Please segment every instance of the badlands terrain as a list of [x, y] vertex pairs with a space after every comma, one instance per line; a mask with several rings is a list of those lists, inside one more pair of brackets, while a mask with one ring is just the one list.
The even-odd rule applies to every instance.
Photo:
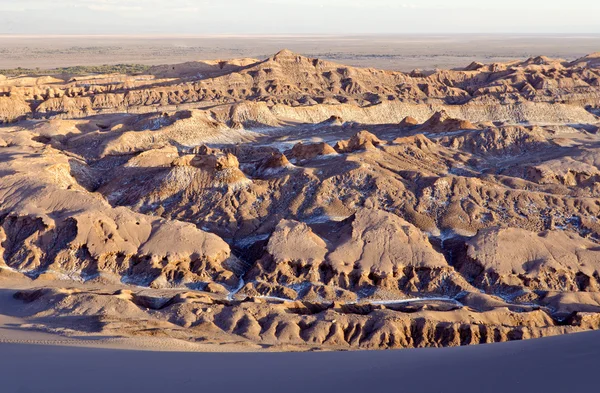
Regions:
[[154, 66], [135, 74], [81, 74], [0, 76], [0, 297], [0, 340], [15, 341], [14, 332], [34, 332], [68, 342], [92, 338], [106, 343], [138, 338], [154, 346], [159, 339], [193, 350], [210, 348], [262, 350], [369, 349], [452, 346], [520, 340], [600, 328], [600, 53], [569, 60], [538, 57], [502, 63], [473, 63], [451, 70], [400, 72], [351, 67], [283, 50], [265, 60], [248, 58]]

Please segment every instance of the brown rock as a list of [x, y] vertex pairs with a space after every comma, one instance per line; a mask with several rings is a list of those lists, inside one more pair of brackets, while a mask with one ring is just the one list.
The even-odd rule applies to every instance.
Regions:
[[309, 160], [319, 156], [329, 155], [336, 154], [336, 150], [328, 144], [324, 142], [305, 144], [300, 142], [293, 146], [290, 153], [290, 157], [297, 160]]
[[381, 140], [371, 133], [365, 130], [359, 132], [350, 138], [350, 140], [337, 142], [334, 148], [337, 152], [342, 153], [349, 153], [354, 152], [358, 150], [371, 150], [383, 143]]

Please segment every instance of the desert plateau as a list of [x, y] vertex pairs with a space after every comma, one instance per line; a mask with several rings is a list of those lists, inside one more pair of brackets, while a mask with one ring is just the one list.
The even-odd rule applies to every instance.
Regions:
[[541, 56], [505, 62], [474, 62], [455, 69], [405, 72], [355, 67], [281, 50], [265, 59], [245, 58], [158, 65], [123, 73], [43, 73], [0, 76], [0, 342], [98, 346], [190, 351], [291, 351], [389, 349], [461, 346], [538, 338], [599, 329], [600, 319], [600, 53], [567, 60]]

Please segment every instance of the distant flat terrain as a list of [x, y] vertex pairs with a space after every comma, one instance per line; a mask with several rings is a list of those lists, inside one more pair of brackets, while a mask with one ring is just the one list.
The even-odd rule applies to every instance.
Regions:
[[201, 59], [223, 59], [249, 57], [262, 59], [284, 48], [313, 57], [339, 62], [347, 65], [405, 71], [416, 69], [452, 68], [468, 65], [472, 60], [488, 63], [523, 59], [540, 55], [571, 60], [600, 49], [600, 35], [387, 35], [365, 36], [173, 36], [16, 36], [0, 35], [0, 69], [21, 67], [26, 68], [51, 68], [73, 66], [107, 64], [172, 64]]
[[600, 332], [590, 332], [535, 340], [478, 346], [442, 349], [416, 349], [412, 350], [309, 353], [187, 353], [152, 352], [8, 344], [0, 345], [0, 386], [3, 393], [42, 392], [78, 393], [131, 392], [173, 392], [182, 393], [203, 391], [260, 393], [279, 392], [341, 392], [482, 393], [541, 393], [595, 391], [597, 384], [595, 372], [600, 354]]

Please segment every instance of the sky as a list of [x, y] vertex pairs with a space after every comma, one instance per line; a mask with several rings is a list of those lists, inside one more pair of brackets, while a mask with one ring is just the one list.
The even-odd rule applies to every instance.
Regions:
[[600, 33], [600, 1], [596, 0], [408, 0], [150, 0], [0, 0], [0, 34], [256, 34], [308, 34], [483, 33]]

